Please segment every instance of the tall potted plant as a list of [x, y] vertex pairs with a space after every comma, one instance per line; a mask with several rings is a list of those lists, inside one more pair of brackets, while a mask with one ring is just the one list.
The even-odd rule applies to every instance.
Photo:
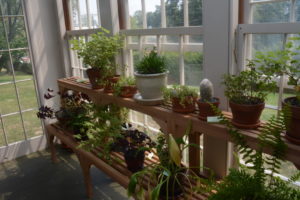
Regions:
[[273, 76], [281, 76], [285, 75], [289, 78], [287, 84], [293, 86], [295, 92], [295, 96], [286, 98], [282, 101], [283, 107], [290, 107], [292, 114], [291, 122], [289, 128], [286, 133], [286, 138], [290, 141], [296, 144], [300, 144], [300, 83], [300, 60], [299, 55], [300, 45], [296, 45], [295, 42], [300, 41], [300, 37], [293, 37], [287, 42], [284, 49], [276, 51], [268, 52], [264, 53], [260, 52], [257, 55], [257, 61], [261, 66], [260, 68], [265, 74]]
[[99, 89], [103, 88], [103, 84], [102, 79], [109, 75], [111, 71], [112, 66], [114, 66], [114, 57], [123, 46], [123, 37], [120, 35], [109, 36], [110, 32], [102, 27], [100, 31], [91, 35], [90, 41], [85, 42], [83, 38], [78, 39], [74, 39], [70, 41], [72, 45], [72, 50], [76, 50], [78, 54], [78, 58], [82, 58], [84, 64], [89, 66], [92, 68], [87, 69], [87, 74], [92, 85], [92, 89]]
[[229, 99], [229, 104], [233, 115], [232, 122], [236, 127], [246, 129], [250, 129], [257, 128], [260, 124], [260, 116], [265, 106], [265, 100], [269, 92], [276, 90], [276, 82], [272, 81], [271, 77], [266, 75], [262, 73], [256, 69], [254, 61], [249, 60], [247, 67], [248, 68], [236, 75], [226, 75], [224, 76], [225, 94]]
[[142, 59], [136, 66], [136, 71], [134, 74], [136, 78], [136, 82], [138, 90], [142, 99], [150, 101], [153, 100], [162, 100], [162, 89], [166, 86], [167, 82], [167, 68], [165, 58], [159, 55], [157, 51], [154, 49], [149, 53], [145, 55]]

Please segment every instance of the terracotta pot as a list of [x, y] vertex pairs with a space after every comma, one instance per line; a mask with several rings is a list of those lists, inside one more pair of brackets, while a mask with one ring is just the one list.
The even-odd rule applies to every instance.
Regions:
[[[196, 98], [190, 97], [186, 97], [187, 100], [184, 101], [182, 105], [180, 102], [180, 99], [178, 98], [172, 98], [172, 109], [174, 112], [183, 113], [190, 113], [195, 111], [195, 104]], [[191, 102], [190, 100], [192, 100], [192, 104]]]
[[265, 103], [263, 103], [251, 105], [237, 104], [230, 101], [229, 104], [233, 115], [232, 122], [233, 125], [239, 128], [246, 129], [254, 129], [258, 127], [259, 127], [260, 123], [260, 119], [259, 121], [262, 112], [265, 106]]
[[284, 99], [283, 103], [282, 101], [283, 106], [289, 106], [291, 111], [291, 119], [289, 123], [287, 132], [286, 133], [286, 138], [291, 142], [300, 145], [300, 107], [292, 105], [289, 103], [296, 99], [296, 97], [290, 97], [285, 99]]
[[132, 98], [137, 91], [137, 87], [135, 86], [123, 86], [122, 85], [121, 90], [120, 96], [123, 97], [128, 98]]
[[214, 102], [209, 103], [201, 101], [201, 99], [200, 99], [196, 101], [199, 109], [199, 113], [198, 117], [199, 119], [207, 121], [207, 117], [210, 116], [215, 116], [215, 114], [213, 110], [210, 105], [211, 104], [212, 104], [216, 107], [218, 107], [220, 103], [220, 102], [219, 98], [213, 98], [214, 100]]
[[92, 86], [92, 89], [102, 89], [103, 87], [103, 85], [100, 85], [97, 81], [102, 79], [102, 74], [101, 69], [97, 68], [91, 68], [86, 70], [87, 74], [87, 75], [89, 79]]
[[120, 75], [114, 75], [116, 76], [108, 77], [107, 78], [107, 82], [104, 88], [104, 92], [107, 93], [113, 93], [114, 89], [113, 91], [113, 85], [118, 82], [119, 78], [120, 80]]
[[144, 163], [145, 155], [144, 151], [139, 151], [136, 149], [133, 149], [125, 151], [124, 155], [125, 161], [127, 165], [127, 167], [130, 171], [134, 173], [143, 169]]

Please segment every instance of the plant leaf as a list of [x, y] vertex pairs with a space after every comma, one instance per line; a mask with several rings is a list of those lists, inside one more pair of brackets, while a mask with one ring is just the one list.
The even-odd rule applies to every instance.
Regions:
[[181, 153], [178, 145], [174, 138], [170, 133], [169, 135], [168, 141], [169, 145], [168, 143], [169, 149], [169, 153], [172, 160], [176, 165], [180, 167], [181, 163]]

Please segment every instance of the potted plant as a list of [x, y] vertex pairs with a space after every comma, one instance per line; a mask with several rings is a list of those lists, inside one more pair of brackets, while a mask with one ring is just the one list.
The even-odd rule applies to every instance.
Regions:
[[264, 74], [255, 68], [255, 62], [250, 60], [248, 62], [247, 68], [243, 71], [236, 75], [224, 75], [225, 94], [229, 99], [229, 104], [233, 115], [232, 122], [236, 127], [246, 129], [252, 129], [256, 128], [261, 124], [259, 119], [265, 105], [265, 100], [269, 92], [276, 90], [276, 82], [272, 81], [271, 77]]
[[[239, 168], [230, 169], [229, 175], [224, 178], [224, 180], [214, 185], [209, 200], [223, 200], [227, 199], [252, 200], [296, 200], [300, 199], [300, 190], [291, 183], [295, 182], [300, 176], [300, 171], [293, 176], [288, 180], [283, 180], [274, 174], [279, 173], [281, 166], [281, 162], [284, 160], [287, 147], [281, 136], [281, 133], [286, 130], [286, 120], [289, 120], [289, 111], [286, 109], [280, 113], [278, 117], [272, 117], [261, 130], [258, 138], [259, 142], [256, 150], [253, 149], [248, 145], [244, 135], [240, 131], [233, 127], [228, 119], [222, 115], [222, 111], [216, 111], [220, 117], [221, 123], [227, 126], [229, 134], [232, 138], [236, 148], [242, 157], [244, 164], [237, 162], [241, 164]], [[271, 155], [264, 154], [264, 149], [268, 149], [270, 154]]]
[[188, 86], [180, 85], [173, 85], [169, 88], [165, 87], [163, 90], [163, 94], [165, 102], [166, 101], [171, 101], [172, 103], [172, 110], [175, 112], [183, 113], [187, 113], [194, 112], [195, 110], [195, 103], [198, 96], [198, 93], [196, 89]]
[[112, 76], [109, 76], [106, 78], [104, 90], [105, 93], [113, 93], [114, 91], [114, 84], [115, 86], [118, 82], [120, 78], [120, 75], [116, 75]]
[[300, 45], [296, 46], [295, 41], [300, 41], [300, 37], [293, 37], [287, 42], [284, 49], [276, 51], [263, 53], [259, 52], [256, 57], [257, 57], [257, 62], [261, 65], [260, 68], [263, 72], [265, 74], [276, 77], [281, 76], [287, 76], [288, 80], [287, 84], [293, 86], [295, 92], [295, 96], [286, 98], [282, 101], [283, 107], [290, 107], [292, 114], [291, 122], [289, 128], [286, 133], [286, 138], [290, 141], [296, 144], [300, 144], [300, 83], [300, 63], [299, 59], [300, 53], [299, 54]]
[[134, 77], [121, 77], [118, 82], [114, 85], [114, 93], [115, 95], [127, 98], [132, 98], [135, 94], [137, 92], [136, 81]]
[[78, 39], [74, 39], [70, 41], [72, 45], [72, 50], [76, 50], [78, 54], [78, 57], [83, 59], [83, 63], [91, 67], [91, 68], [87, 69], [87, 74], [92, 85], [92, 89], [100, 89], [104, 87], [101, 82], [107, 75], [107, 71], [111, 71], [111, 69], [114, 64], [114, 57], [123, 46], [123, 37], [117, 34], [113, 36], [108, 36], [110, 32], [102, 27], [100, 31], [91, 35], [90, 41], [85, 42], [83, 38]]
[[212, 108], [211, 109], [211, 104], [212, 104], [217, 107], [219, 106], [220, 102], [219, 98], [214, 97], [214, 93], [213, 84], [207, 79], [203, 79], [200, 84], [200, 97], [197, 102], [197, 103], [199, 110], [199, 116], [198, 114], [199, 119], [204, 120], [206, 121], [208, 116], [215, 116], [215, 114]]
[[155, 49], [153, 49], [149, 53], [145, 55], [142, 59], [136, 66], [136, 72], [134, 73], [138, 90], [142, 99], [151, 100], [162, 100], [162, 89], [166, 86], [167, 82], [167, 68], [165, 58], [159, 55]]

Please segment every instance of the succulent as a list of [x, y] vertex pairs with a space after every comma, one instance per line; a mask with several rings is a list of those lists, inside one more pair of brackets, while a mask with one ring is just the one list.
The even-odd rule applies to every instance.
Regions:
[[208, 102], [212, 102], [213, 100], [214, 93], [213, 84], [207, 79], [203, 79], [200, 84], [200, 93], [201, 101]]

